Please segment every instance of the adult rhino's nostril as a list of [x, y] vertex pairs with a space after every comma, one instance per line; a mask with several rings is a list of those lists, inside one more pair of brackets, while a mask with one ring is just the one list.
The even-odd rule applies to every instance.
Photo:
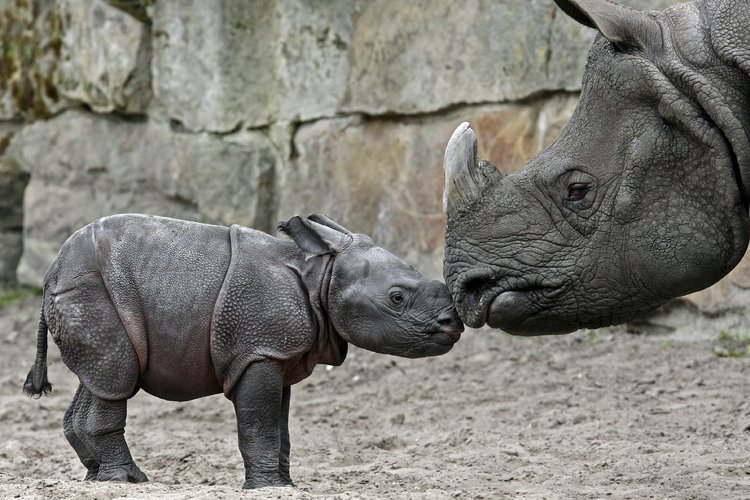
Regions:
[[464, 290], [466, 294], [473, 295], [479, 295], [485, 287], [486, 279], [482, 277], [470, 279], [464, 282]]
[[483, 294], [490, 288], [494, 286], [494, 280], [486, 276], [482, 275], [466, 279], [463, 283], [464, 301], [469, 308], [476, 306], [479, 302]]
[[453, 292], [454, 301], [461, 317], [467, 326], [477, 328], [485, 324], [486, 320], [486, 304], [482, 304], [482, 300], [496, 285], [498, 274], [497, 270], [490, 268], [484, 267], [470, 269], [461, 275], [454, 285]]

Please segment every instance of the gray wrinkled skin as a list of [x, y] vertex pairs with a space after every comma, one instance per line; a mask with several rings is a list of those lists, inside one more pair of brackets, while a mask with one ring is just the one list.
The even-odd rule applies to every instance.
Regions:
[[739, 262], [748, 244], [748, 204], [750, 188], [750, 3], [746, 0], [706, 0], [677, 5], [659, 13], [640, 13], [604, 0], [555, 0], [561, 9], [580, 23], [600, 31], [590, 51], [583, 79], [581, 101], [559, 139], [532, 159], [522, 171], [505, 177], [476, 157], [476, 138], [465, 123], [453, 135], [445, 156], [447, 229], [444, 273], [463, 321], [474, 328], [485, 324], [518, 335], [565, 333], [583, 327], [594, 328], [626, 321], [679, 296], [713, 285]]
[[163, 399], [184, 401], [222, 392], [234, 403], [238, 422], [239, 444], [246, 468], [244, 488], [290, 485], [288, 419], [291, 386], [311, 374], [317, 363], [340, 365], [346, 356], [348, 342], [373, 351], [409, 357], [436, 356], [450, 351], [463, 329], [445, 284], [425, 278], [392, 254], [374, 245], [368, 236], [351, 233], [320, 213], [305, 218], [295, 216], [279, 227], [294, 241], [286, 241], [240, 226], [223, 227], [145, 215], [120, 215], [103, 218], [77, 231], [66, 241], [45, 277], [36, 360], [23, 388], [28, 395], [40, 395], [52, 389], [46, 377], [47, 330], [57, 343], [64, 363], [79, 377], [81, 384], [64, 418], [64, 433], [88, 471], [86, 479], [140, 482], [148, 480], [133, 461], [123, 436], [127, 402], [140, 388]]

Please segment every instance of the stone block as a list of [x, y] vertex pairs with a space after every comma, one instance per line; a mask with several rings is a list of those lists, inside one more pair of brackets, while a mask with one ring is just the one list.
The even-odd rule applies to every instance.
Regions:
[[190, 130], [224, 132], [234, 130], [241, 126], [260, 126], [268, 124], [275, 114], [276, 92], [278, 86], [275, 68], [278, 26], [274, 0], [256, 0], [249, 2], [242, 0], [177, 0], [166, 2], [156, 2], [151, 12], [153, 20], [153, 76], [154, 94], [168, 117], [179, 122]]
[[348, 56], [355, 20], [364, 2], [357, 0], [330, 0], [323, 2], [312, 0], [279, 0], [277, 4], [280, 16], [278, 62], [279, 80], [283, 88], [279, 103], [278, 118], [283, 121], [306, 121], [335, 115], [345, 92], [349, 70]]
[[422, 0], [407, 2], [387, 0], [368, 4], [357, 21], [350, 51], [351, 70], [343, 106], [346, 110], [373, 114], [396, 113], [413, 114], [440, 110], [452, 105], [504, 101], [528, 95], [545, 87], [549, 46], [547, 30], [555, 11], [550, 2], [496, 2], [473, 0], [461, 2]]
[[115, 111], [130, 113], [144, 113], [151, 96], [150, 82], [151, 42], [150, 30], [147, 24], [101, 0], [61, 0], [62, 35], [61, 59], [57, 75], [57, 85], [60, 92], [68, 98], [85, 103], [95, 111], [105, 113]]
[[154, 90], [165, 115], [189, 129], [225, 132], [240, 128], [265, 126], [275, 121], [299, 121], [334, 115], [345, 90], [353, 18], [360, 2], [348, 0], [317, 2], [310, 0], [224, 0], [182, 0], [156, 3], [152, 10], [154, 45], [153, 73]]

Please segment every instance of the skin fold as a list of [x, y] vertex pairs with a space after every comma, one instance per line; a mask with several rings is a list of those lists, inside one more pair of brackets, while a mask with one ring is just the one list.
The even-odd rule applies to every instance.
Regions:
[[708, 287], [726, 275], [742, 258], [748, 243], [748, 203], [750, 191], [750, 2], [743, 0], [703, 0], [677, 5], [659, 13], [641, 13], [606, 0], [555, 0], [560, 8], [578, 22], [600, 31], [588, 55], [579, 105], [557, 141], [531, 159], [522, 171], [505, 176], [476, 156], [476, 138], [467, 123], [457, 128], [446, 150], [444, 203], [447, 219], [444, 275], [463, 321], [472, 328], [487, 325], [520, 335], [565, 333], [581, 328], [595, 328], [623, 322], [654, 309], [673, 298]]
[[245, 488], [293, 485], [289, 469], [290, 446], [288, 424], [291, 386], [310, 375], [317, 364], [340, 365], [345, 359], [348, 343], [377, 352], [415, 358], [444, 354], [451, 349], [464, 330], [445, 284], [425, 278], [398, 258], [377, 246], [365, 235], [352, 233], [324, 215], [296, 216], [278, 227], [293, 241], [284, 240], [241, 226], [224, 227], [145, 215], [126, 214], [102, 218], [76, 232], [66, 241], [45, 277], [36, 359], [23, 388], [30, 397], [48, 393], [51, 388], [46, 375], [47, 331], [59, 347], [63, 361], [82, 382], [64, 417], [64, 434], [88, 471], [85, 479], [139, 482], [148, 480], [134, 462], [124, 438], [127, 402], [140, 388], [163, 399], [183, 401], [223, 392], [235, 406], [240, 450], [245, 464]]

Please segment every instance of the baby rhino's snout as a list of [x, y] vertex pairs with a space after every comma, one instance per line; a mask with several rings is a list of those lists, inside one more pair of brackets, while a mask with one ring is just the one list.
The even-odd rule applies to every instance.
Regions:
[[435, 333], [444, 335], [456, 341], [460, 338], [460, 336], [464, 329], [463, 324], [453, 303], [450, 292], [446, 285], [439, 281], [435, 280], [430, 283], [430, 291], [436, 302], [439, 313], [436, 320], [438, 327]]
[[460, 334], [463, 332], [464, 328], [455, 308], [451, 307], [451, 311], [446, 311], [440, 314], [437, 321], [440, 326], [440, 331], [450, 337], [460, 337]]

